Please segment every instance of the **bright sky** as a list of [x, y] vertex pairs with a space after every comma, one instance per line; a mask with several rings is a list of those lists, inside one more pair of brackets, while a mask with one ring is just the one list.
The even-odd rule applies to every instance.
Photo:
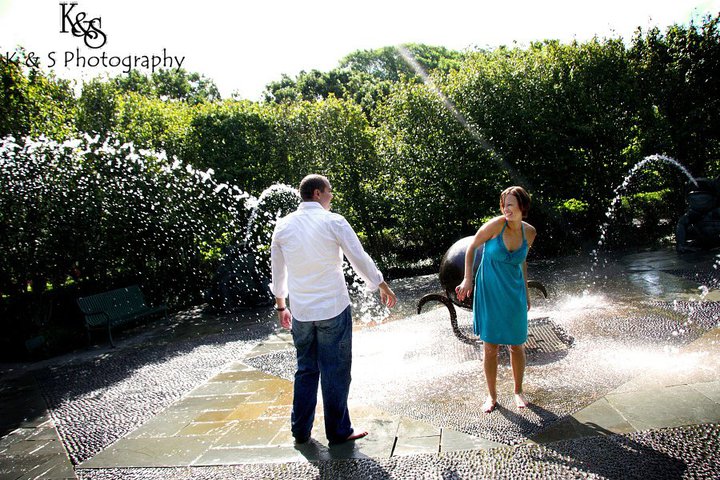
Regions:
[[720, 10], [720, 0], [506, 0], [434, 0], [365, 0], [352, 2], [340, 0], [205, 0], [201, 1], [113, 0], [63, 0], [78, 3], [65, 18], [67, 22], [86, 14], [84, 22], [99, 17], [107, 43], [97, 50], [85, 47], [82, 37], [60, 32], [62, 18], [60, 0], [0, 0], [0, 55], [20, 45], [40, 59], [42, 66], [49, 67], [53, 55], [56, 75], [66, 78], [92, 78], [104, 72], [102, 65], [81, 68], [74, 57], [67, 62], [66, 55], [93, 57], [100, 63], [102, 55], [120, 62], [126, 57], [163, 56], [163, 48], [170, 57], [184, 58], [182, 67], [213, 79], [225, 98], [235, 91], [243, 98], [258, 100], [266, 84], [279, 78], [283, 72], [293, 77], [302, 70], [328, 70], [336, 67], [340, 59], [355, 50], [376, 48], [404, 43], [423, 43], [461, 50], [551, 39], [584, 41], [594, 37], [621, 37], [628, 41], [637, 27], [648, 28], [656, 26], [663, 31], [670, 24], [686, 24], [692, 19], [699, 20], [706, 14], [716, 15]]

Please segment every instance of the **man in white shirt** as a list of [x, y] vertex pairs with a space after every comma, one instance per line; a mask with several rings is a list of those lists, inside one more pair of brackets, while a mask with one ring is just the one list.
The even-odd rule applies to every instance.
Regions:
[[[273, 234], [271, 248], [272, 278], [271, 289], [276, 298], [276, 308], [281, 326], [292, 330], [293, 339], [297, 352], [297, 369], [295, 375], [291, 430], [296, 443], [305, 443], [310, 437], [316, 409], [318, 381], [322, 391], [326, 435], [331, 445], [365, 437], [367, 432], [355, 432], [352, 427], [347, 405], [351, 376], [352, 342], [352, 322], [349, 296], [342, 268], [343, 253], [370, 290], [380, 290], [381, 302], [392, 308], [398, 300], [373, 261], [364, 250], [356, 234], [343, 216], [329, 212], [333, 196], [330, 182], [322, 175], [308, 175], [301, 181], [300, 190], [302, 201], [297, 210], [278, 221]], [[288, 295], [292, 300], [292, 313], [286, 305]]]

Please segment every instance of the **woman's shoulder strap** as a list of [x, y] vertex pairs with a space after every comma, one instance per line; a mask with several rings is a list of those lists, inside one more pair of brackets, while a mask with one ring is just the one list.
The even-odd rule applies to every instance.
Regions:
[[507, 226], [507, 222], [505, 219], [502, 223], [502, 227], [500, 231], [499, 235], [502, 235]]

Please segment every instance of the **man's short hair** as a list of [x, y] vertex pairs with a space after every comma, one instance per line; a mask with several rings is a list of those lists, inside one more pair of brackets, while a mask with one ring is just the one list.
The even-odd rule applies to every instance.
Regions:
[[314, 191], [318, 189], [322, 192], [330, 185], [327, 178], [318, 174], [310, 174], [303, 178], [300, 184], [299, 189], [300, 195], [303, 201], [309, 201], [313, 200]]

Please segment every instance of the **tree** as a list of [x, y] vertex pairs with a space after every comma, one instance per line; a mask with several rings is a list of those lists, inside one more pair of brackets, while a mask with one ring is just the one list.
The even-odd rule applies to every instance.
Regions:
[[226, 100], [226, 101], [205, 104], [198, 106], [192, 118], [185, 148], [185, 157], [188, 162], [200, 168], [214, 170], [219, 181], [235, 184], [257, 196], [262, 190], [278, 180], [276, 162], [279, 157], [276, 153], [277, 141], [272, 120], [267, 109], [260, 105], [247, 101]]
[[180, 158], [185, 158], [186, 137], [189, 133], [194, 113], [193, 107], [183, 102], [170, 102], [130, 92], [119, 98], [117, 109], [117, 122], [115, 128], [116, 136], [123, 141], [133, 143], [136, 148], [145, 148], [164, 151], [170, 157], [176, 156]]
[[29, 135], [34, 136], [44, 135], [57, 139], [62, 139], [72, 134], [74, 130], [75, 100], [70, 81], [58, 79], [52, 74], [44, 74], [39, 66], [26, 66], [31, 63], [23, 49], [17, 49], [10, 58], [0, 58], [0, 136], [11, 134], [17, 136]]
[[[366, 114], [371, 114], [380, 99], [389, 93], [392, 84], [416, 78], [417, 74], [403, 58], [395, 47], [384, 47], [376, 50], [359, 50], [350, 54], [342, 59], [338, 67], [328, 72], [321, 72], [317, 70], [302, 72], [294, 79], [285, 74], [278, 81], [267, 84], [264, 95], [265, 101], [279, 103], [303, 100], [309, 101], [329, 98], [331, 95], [339, 99], [352, 100], [362, 106]], [[428, 72], [438, 71], [447, 72], [459, 66], [463, 54], [441, 47], [436, 47], [419, 44], [409, 44], [404, 46], [412, 53], [420, 65]]]
[[0, 257], [0, 294], [19, 295], [31, 281], [34, 291], [43, 291], [47, 282], [56, 287], [62, 286], [70, 276], [96, 284], [108, 286], [129, 281], [145, 283], [148, 290], [170, 304], [178, 306], [202, 299], [202, 294], [213, 271], [213, 254], [231, 237], [245, 226], [247, 195], [232, 187], [218, 185], [211, 173], [199, 171], [159, 152], [140, 150], [111, 138], [104, 140], [86, 137], [59, 143], [45, 138], [15, 142], [7, 138], [0, 141], [0, 228], [0, 250], [8, 253]]
[[190, 73], [181, 68], [171, 70], [161, 69], [152, 74], [151, 78], [155, 88], [156, 95], [161, 98], [165, 98], [183, 101], [192, 105], [219, 100], [221, 97], [216, 85], [213, 81], [196, 72]]
[[80, 131], [97, 134], [104, 138], [113, 134], [118, 138], [135, 143], [137, 147], [161, 149], [171, 155], [183, 155], [185, 140], [194, 111], [194, 106], [219, 99], [219, 94], [213, 82], [195, 73], [190, 74], [182, 70], [161, 70], [150, 76], [144, 75], [135, 70], [109, 79], [96, 78], [84, 83], [78, 103], [79, 107], [77, 126]]
[[78, 102], [77, 127], [78, 131], [101, 135], [102, 139], [109, 136], [116, 130], [121, 100], [121, 93], [119, 88], [115, 83], [96, 78], [83, 84], [82, 90]]
[[148, 76], [139, 72], [138, 70], [132, 69], [127, 74], [114, 77], [109, 81], [116, 87], [116, 91], [123, 93], [134, 93], [145, 96], [152, 97], [157, 96], [156, 87], [153, 77]]
[[382, 173], [372, 140], [372, 131], [365, 116], [360, 107], [351, 101], [338, 99], [331, 96], [325, 101], [306, 101], [269, 106], [268, 110], [273, 121], [277, 143], [282, 147], [276, 149], [275, 172], [277, 182], [293, 185], [297, 185], [304, 176], [310, 173], [319, 173], [327, 176], [334, 187], [335, 193], [334, 208], [348, 218], [360, 235], [368, 240], [370, 250], [377, 252], [382, 231], [386, 226], [383, 220], [387, 218], [386, 197], [379, 189], [379, 177]]
[[[355, 72], [366, 73], [381, 81], [386, 80], [397, 82], [405, 78], [413, 78], [417, 73], [403, 58], [396, 47], [384, 47], [379, 49], [369, 50], [359, 50], [348, 55], [341, 60], [340, 67]], [[431, 73], [435, 71], [447, 72], [459, 66], [463, 55], [456, 51], [449, 50], [443, 47], [437, 47], [420, 44], [407, 44], [402, 46], [407, 49], [426, 72]]]
[[637, 76], [637, 88], [642, 107], [639, 112], [637, 141], [638, 149], [644, 153], [665, 153], [674, 157], [686, 165], [696, 175], [717, 175], [720, 171], [720, 72], [720, 15], [713, 18], [707, 16], [702, 25], [671, 26], [663, 36], [658, 29], [652, 29], [645, 34], [639, 29], [633, 39], [630, 53]]
[[492, 153], [473, 137], [472, 129], [467, 129], [434, 91], [424, 84], [398, 84], [380, 107], [376, 115], [379, 125], [376, 134], [376, 148], [381, 161], [379, 177], [383, 179], [383, 188], [391, 206], [396, 251], [408, 253], [416, 258], [434, 257], [436, 253], [444, 250], [458, 238], [472, 232], [495, 205], [495, 193], [509, 175], [495, 163]]

